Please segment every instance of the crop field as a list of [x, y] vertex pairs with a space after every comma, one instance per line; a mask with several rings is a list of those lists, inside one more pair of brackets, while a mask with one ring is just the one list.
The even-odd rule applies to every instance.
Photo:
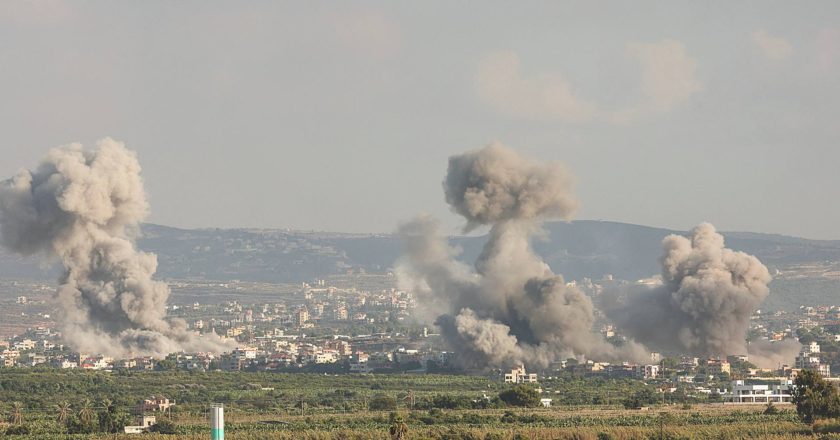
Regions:
[[[249, 373], [202, 373], [166, 372], [120, 373], [19, 369], [0, 369], [0, 407], [5, 425], [0, 425], [0, 437], [12, 439], [159, 439], [180, 440], [209, 438], [207, 411], [211, 403], [223, 403], [226, 408], [226, 439], [392, 439], [389, 429], [398, 424], [404, 428], [402, 439], [487, 439], [740, 439], [838, 439], [831, 426], [816, 427], [800, 422], [790, 405], [780, 405], [771, 413], [765, 413], [765, 407], [700, 403], [657, 404], [641, 410], [629, 410], [616, 403], [577, 404], [579, 393], [559, 392], [586, 385], [577, 381], [553, 382], [555, 404], [550, 408], [511, 408], [491, 398], [507, 387], [486, 377], [434, 375], [337, 375]], [[168, 415], [156, 414], [166, 433], [129, 434], [73, 431], [68, 421], [89, 414], [93, 425], [106, 426], [111, 418], [129, 421], [139, 401], [153, 395], [175, 399], [176, 405]], [[614, 395], [614, 399], [641, 386], [635, 381], [599, 382], [597, 392]], [[66, 401], [69, 408], [62, 423], [60, 406]]]

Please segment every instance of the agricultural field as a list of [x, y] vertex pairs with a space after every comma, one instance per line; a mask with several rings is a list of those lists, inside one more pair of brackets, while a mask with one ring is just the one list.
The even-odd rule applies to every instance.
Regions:
[[[507, 405], [496, 396], [510, 387], [483, 376], [421, 375], [321, 375], [311, 374], [144, 372], [121, 373], [20, 369], [0, 369], [0, 405], [6, 424], [0, 428], [0, 437], [19, 440], [49, 439], [161, 439], [180, 440], [209, 438], [207, 411], [212, 403], [223, 403], [226, 408], [226, 439], [391, 439], [390, 429], [400, 427], [404, 439], [594, 439], [773, 439], [840, 438], [815, 431], [834, 431], [834, 426], [823, 424], [815, 427], [801, 422], [791, 407], [781, 405], [768, 412], [764, 406], [737, 406], [714, 403], [657, 403], [640, 410], [628, 410], [620, 402], [619, 398], [644, 389], [644, 384], [630, 380], [591, 382], [584, 380], [547, 380], [554, 400], [552, 408], [521, 408]], [[176, 405], [168, 415], [157, 414], [161, 433], [121, 434], [117, 425], [131, 422], [138, 401], [154, 395], [175, 399]]]

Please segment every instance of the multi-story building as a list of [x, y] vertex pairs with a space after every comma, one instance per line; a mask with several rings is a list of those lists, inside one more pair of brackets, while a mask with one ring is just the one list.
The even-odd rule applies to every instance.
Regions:
[[310, 318], [308, 309], [306, 307], [302, 307], [296, 312], [295, 317], [294, 324], [298, 327], [302, 327]]
[[759, 383], [753, 384], [748, 384], [741, 380], [732, 381], [732, 391], [725, 396], [726, 401], [732, 403], [790, 403], [792, 398], [793, 382], [790, 380], [783, 380], [776, 384]]
[[504, 383], [537, 383], [537, 374], [533, 373], [527, 374], [525, 368], [522, 364], [520, 366], [511, 370], [510, 373], [505, 373], [504, 378]]
[[820, 353], [820, 346], [815, 342], [811, 342], [808, 347], [803, 347], [803, 349], [795, 359], [795, 367], [799, 369], [808, 369], [816, 371], [823, 377], [830, 377], [830, 365], [821, 362]]
[[730, 364], [727, 360], [719, 359], [709, 359], [706, 366], [707, 374], [712, 375], [719, 375], [724, 373], [729, 374], [731, 373], [731, 368]]

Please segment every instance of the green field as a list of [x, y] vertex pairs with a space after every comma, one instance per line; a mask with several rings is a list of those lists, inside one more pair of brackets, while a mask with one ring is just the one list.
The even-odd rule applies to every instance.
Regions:
[[[210, 438], [206, 411], [213, 402], [226, 404], [226, 439], [390, 439], [389, 429], [399, 418], [407, 429], [406, 439], [637, 439], [840, 438], [813, 432], [812, 426], [801, 423], [790, 407], [780, 406], [775, 414], [764, 414], [764, 406], [738, 406], [707, 403], [656, 404], [642, 410], [627, 410], [620, 404], [622, 397], [646, 388], [640, 381], [566, 378], [542, 382], [554, 402], [553, 408], [509, 408], [495, 397], [507, 387], [497, 381], [478, 376], [426, 375], [319, 375], [311, 374], [151, 372], [123, 373], [20, 369], [0, 369], [0, 406], [7, 424], [0, 429], [9, 439], [201, 439]], [[173, 412], [163, 418], [172, 434], [69, 433], [72, 419], [78, 428], [82, 413], [94, 420], [88, 423], [107, 430], [107, 420], [126, 420], [140, 399], [154, 395], [177, 400]], [[61, 401], [71, 404], [66, 420], [59, 424]]]

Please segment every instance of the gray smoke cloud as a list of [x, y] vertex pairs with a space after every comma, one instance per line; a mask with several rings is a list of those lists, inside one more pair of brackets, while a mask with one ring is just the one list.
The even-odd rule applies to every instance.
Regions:
[[494, 144], [479, 150], [451, 157], [444, 185], [446, 200], [454, 211], [466, 218], [466, 231], [484, 225], [490, 225], [489, 238], [472, 270], [454, 259], [458, 251], [450, 247], [437, 222], [426, 215], [401, 225], [399, 232], [405, 243], [405, 254], [398, 262], [397, 269], [403, 286], [418, 293], [427, 312], [434, 317], [449, 345], [458, 352], [462, 362], [471, 367], [504, 367], [522, 363], [543, 368], [554, 360], [579, 355], [605, 360], [644, 359], [648, 353], [632, 341], [621, 347], [613, 346], [591, 330], [595, 319], [591, 300], [578, 289], [569, 285], [531, 250], [530, 239], [540, 233], [542, 220], [553, 218], [570, 219], [577, 206], [571, 175], [559, 163], [541, 164], [527, 160], [501, 144]]
[[166, 304], [170, 291], [166, 284], [152, 279], [157, 267], [156, 255], [136, 250], [133, 240], [149, 210], [137, 157], [121, 143], [110, 139], [102, 139], [93, 150], [86, 150], [77, 143], [53, 149], [35, 170], [22, 172], [0, 185], [0, 239], [5, 247], [24, 255], [40, 254], [59, 259], [64, 268], [56, 298], [59, 311], [59, 323], [65, 343], [81, 351], [90, 351], [117, 357], [140, 355], [162, 356], [177, 351], [218, 351], [229, 347], [216, 335], [202, 336], [188, 330], [182, 320], [166, 319]]
[[[724, 237], [710, 224], [704, 223], [694, 228], [687, 237], [672, 234], [663, 240], [663, 254], [661, 260], [663, 285], [636, 292], [628, 292], [621, 302], [610, 306], [608, 314], [622, 330], [640, 342], [653, 348], [705, 356], [723, 356], [749, 353], [746, 341], [750, 317], [768, 295], [771, 277], [766, 267], [755, 256], [725, 248]], [[763, 364], [771, 363], [797, 350], [792, 343], [754, 345], [752, 358]]]

